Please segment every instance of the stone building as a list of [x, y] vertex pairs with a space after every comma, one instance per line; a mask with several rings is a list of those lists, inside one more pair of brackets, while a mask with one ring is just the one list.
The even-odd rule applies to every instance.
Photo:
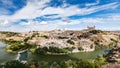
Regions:
[[90, 30], [95, 30], [95, 26], [92, 27], [88, 26], [87, 25], [87, 29]]

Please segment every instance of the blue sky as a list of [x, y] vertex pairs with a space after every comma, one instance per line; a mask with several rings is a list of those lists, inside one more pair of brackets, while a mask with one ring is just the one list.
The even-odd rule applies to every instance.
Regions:
[[87, 26], [91, 26], [95, 25], [97, 29], [108, 30], [120, 30], [120, 0], [0, 0], [0, 31], [13, 31], [18, 32], [35, 31], [60, 29], [77, 30], [85, 29]]

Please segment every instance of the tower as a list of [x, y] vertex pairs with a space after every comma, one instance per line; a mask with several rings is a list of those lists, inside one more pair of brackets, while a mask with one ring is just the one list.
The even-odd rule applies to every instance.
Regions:
[[87, 29], [90, 30], [95, 30], [95, 26], [87, 26]]

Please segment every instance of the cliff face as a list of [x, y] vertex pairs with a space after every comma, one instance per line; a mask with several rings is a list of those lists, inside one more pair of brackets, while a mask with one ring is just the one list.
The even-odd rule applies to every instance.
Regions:
[[116, 46], [113, 46], [115, 47], [111, 49], [107, 57], [106, 58], [108, 62], [115, 62], [120, 63], [120, 43], [117, 43]]
[[117, 45], [113, 47], [107, 55], [106, 57], [106, 61], [109, 62], [108, 64], [100, 66], [102, 67], [100, 68], [120, 68], [120, 42], [116, 44]]

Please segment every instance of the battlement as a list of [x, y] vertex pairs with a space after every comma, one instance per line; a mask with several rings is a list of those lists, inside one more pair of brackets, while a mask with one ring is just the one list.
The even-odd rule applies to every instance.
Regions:
[[92, 27], [88, 26], [87, 25], [87, 29], [90, 30], [95, 30], [95, 26]]

